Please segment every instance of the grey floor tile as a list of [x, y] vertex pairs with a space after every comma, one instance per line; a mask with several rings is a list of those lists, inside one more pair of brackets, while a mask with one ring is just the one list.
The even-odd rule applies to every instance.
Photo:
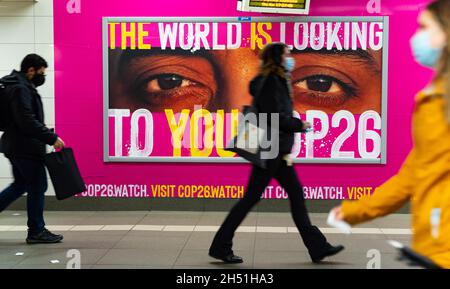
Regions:
[[[29, 256], [24, 259], [19, 265], [57, 265], [57, 264], [51, 264], [50, 260], [57, 260], [60, 262], [59, 264], [67, 264], [71, 257], [67, 257], [68, 249], [40, 249], [35, 251]], [[95, 264], [99, 259], [105, 255], [108, 250], [104, 249], [80, 249], [81, 264]]]
[[[34, 252], [35, 251], [39, 250], [39, 248], [34, 246], [25, 244], [26, 243], [21, 244], [13, 243], [7, 245], [3, 242], [4, 246], [0, 246], [0, 253], [12, 254], [21, 253], [28, 254], [28, 255]], [[50, 244], [43, 248], [47, 248], [55, 244], [50, 245]]]
[[246, 217], [243, 221], [240, 226], [257, 226], [257, 216], [255, 215], [250, 215]]
[[100, 212], [96, 211], [47, 211], [46, 214], [50, 215], [61, 216], [66, 217], [66, 216], [70, 217], [75, 216], [80, 216], [89, 217]]
[[[41, 270], [46, 269], [44, 270], [51, 269], [61, 270], [68, 269], [67, 264], [63, 264], [61, 263], [59, 264], [19, 264], [14, 266], [13, 269], [34, 269]], [[82, 264], [80, 268], [80, 269], [84, 270], [85, 269], [89, 269], [94, 265], [90, 264]]]
[[125, 236], [130, 237], [156, 237], [154, 238], [162, 237], [183, 238], [188, 239], [193, 232], [184, 232], [164, 231], [130, 231], [125, 234]]
[[325, 262], [317, 264], [309, 260], [301, 260], [303, 261], [289, 263], [273, 264], [274, 265], [268, 264], [255, 264], [253, 269], [296, 269], [305, 270], [303, 269], [310, 270], [310, 269], [317, 270], [341, 269], [361, 269], [360, 266], [349, 264], [338, 262]]
[[217, 261], [219, 262], [213, 262], [209, 264], [207, 264], [196, 266], [191, 265], [189, 266], [182, 266], [176, 265], [171, 268], [174, 269], [179, 269], [183, 270], [196, 269], [205, 269], [224, 270], [228, 270], [253, 269], [253, 266], [250, 264], [246, 264], [245, 262], [241, 264], [224, 264], [223, 262]]
[[[335, 256], [329, 257], [325, 260], [331, 262], [337, 262], [346, 264], [351, 265], [358, 266], [363, 269], [367, 268], [370, 261], [373, 260], [373, 256], [366, 253], [368, 252], [360, 252], [345, 251]], [[396, 261], [397, 254], [390, 254], [382, 253], [380, 256], [380, 263], [382, 269], [387, 266], [401, 266], [404, 265], [400, 262]]]
[[[198, 223], [198, 225], [211, 226], [216, 226], [221, 225], [224, 221], [228, 214], [228, 212], [211, 212], [205, 212], [205, 213], [201, 218]], [[242, 226], [256, 226], [257, 224], [258, 217], [258, 213], [256, 212], [250, 212], [244, 220], [241, 225]]]
[[350, 252], [360, 253], [364, 253], [372, 249], [376, 249], [383, 253], [394, 253], [397, 251], [385, 241], [387, 240], [379, 239], [362, 239], [342, 238], [338, 238], [328, 238], [328, 241], [333, 245], [341, 245], [345, 246], [345, 251]]
[[362, 252], [366, 249], [378, 249], [383, 252], [387, 253], [392, 252], [392, 247], [388, 244], [386, 239], [380, 238], [356, 238], [340, 236], [327, 236], [328, 242], [333, 245], [342, 245], [346, 247], [345, 251], [351, 251]]
[[398, 241], [407, 246], [411, 246], [413, 238], [413, 236], [411, 235], [385, 235], [386, 240], [393, 240]]
[[187, 239], [183, 237], [175, 237], [161, 236], [157, 237], [139, 236], [133, 236], [127, 235], [114, 246], [115, 249], [136, 249], [159, 250], [181, 250], [187, 242]]
[[281, 218], [276, 218], [278, 219], [266, 219], [258, 220], [257, 222], [257, 226], [260, 227], [295, 227], [295, 225], [293, 221], [291, 220], [285, 220]]
[[[326, 219], [323, 219], [311, 218], [311, 223], [315, 226], [319, 227], [320, 228], [328, 228], [330, 227], [327, 223]], [[377, 224], [374, 222], [368, 222], [366, 223], [359, 224], [354, 228], [379, 228], [378, 224]]]
[[88, 218], [84, 219], [76, 224], [77, 225], [135, 225], [139, 223], [142, 219], [144, 217], [140, 216], [122, 216], [110, 217], [95, 216]]
[[225, 264], [219, 260], [210, 257], [207, 250], [183, 250], [180, 255], [176, 261], [175, 266], [183, 266], [206, 267], [210, 268], [217, 266], [217, 269], [221, 269], [223, 267], [231, 267], [236, 269], [245, 267], [250, 268], [252, 265], [253, 256], [253, 252], [249, 251], [234, 250], [236, 255], [240, 256], [244, 259], [244, 263], [237, 266], [234, 264]]
[[412, 268], [412, 266], [410, 266], [409, 267], [408, 262], [400, 261], [399, 259], [400, 255], [396, 252], [397, 253], [382, 253], [381, 256], [381, 261], [382, 269], [384, 268], [386, 268], [384, 269], [397, 267], [402, 268]]
[[[203, 213], [202, 218], [224, 218], [228, 215], [229, 211], [222, 211], [218, 212], [214, 211], [208, 211]], [[256, 215], [258, 214], [254, 212], [250, 212], [250, 214], [254, 214]]]
[[393, 221], [389, 219], [385, 220], [375, 220], [374, 222], [376, 227], [381, 228], [411, 228], [412, 226], [410, 221], [408, 220], [395, 220]]
[[47, 225], [74, 225], [79, 224], [86, 220], [95, 216], [95, 212], [47, 212], [49, 211], [45, 212], [45, 220]]
[[81, 224], [90, 218], [66, 218], [50, 217], [46, 217], [45, 220], [46, 226], [69, 226]]
[[[16, 250], [12, 249], [10, 250], [4, 249], [0, 249], [0, 265], [2, 266], [9, 267], [18, 264], [27, 258], [27, 256], [31, 254], [32, 253], [29, 249], [28, 251], [22, 250]], [[18, 252], [22, 252], [25, 254], [22, 256], [17, 256], [16, 253]]]
[[280, 269], [302, 268], [302, 263], [310, 261], [309, 256], [307, 252], [295, 251], [276, 251], [278, 252], [270, 251], [255, 251], [254, 262], [253, 264], [255, 268]]
[[[319, 227], [324, 227], [326, 228], [330, 226], [327, 224], [328, 212], [327, 214], [317, 213], [310, 213], [309, 216], [310, 219], [312, 224]], [[374, 221], [369, 221], [358, 225], [357, 227], [364, 228], [377, 228], [378, 226], [376, 222]]]
[[172, 266], [175, 262], [180, 252], [179, 250], [161, 250], [131, 249], [111, 249], [96, 265], [126, 265], [149, 266]]
[[226, 216], [225, 215], [223, 216], [216, 216], [206, 217], [204, 216], [200, 218], [197, 224], [197, 225], [202, 226], [220, 226], [223, 222], [225, 220]]
[[0, 246], [3, 241], [10, 242], [12, 241], [20, 243], [25, 243], [25, 240], [27, 236], [27, 232], [25, 231], [7, 231], [5, 232], [0, 232]]
[[389, 214], [391, 215], [386, 215], [388, 216], [378, 218], [377, 220], [389, 220], [393, 221], [398, 220], [411, 220], [411, 215], [409, 214]]
[[103, 217], [107, 218], [111, 217], [115, 218], [116, 217], [144, 217], [150, 214], [152, 212], [148, 211], [96, 211], [98, 212], [94, 212], [94, 214], [90, 217]]
[[184, 249], [189, 250], [208, 250], [214, 237], [215, 233], [205, 232], [197, 232], [193, 234], [192, 234], [188, 240], [186, 244]]
[[[114, 247], [123, 237], [122, 235], [117, 236], [112, 236], [98, 235], [96, 236], [92, 235], [86, 236], [80, 235], [78, 236], [74, 235], [70, 235], [64, 234], [64, 240], [60, 243], [50, 245], [51, 248], [60, 249], [109, 249]], [[44, 245], [41, 244], [37, 245], [32, 245], [38, 248], [49, 248], [49, 245]]]
[[[289, 212], [257, 212], [258, 219], [259, 218], [264, 217], [271, 217], [280, 218], [282, 217], [287, 218], [291, 218], [291, 213]], [[323, 215], [325, 218], [326, 216], [326, 214], [322, 214], [321, 213], [317, 214], [314, 215], [318, 215], [316, 216], [320, 217]]]
[[317, 264], [310, 261], [311, 262], [305, 262], [301, 263], [298, 265], [298, 269], [305, 269], [310, 270], [308, 269], [319, 270], [328, 270], [333, 269], [331, 270], [342, 269], [365, 269], [360, 266], [339, 262], [335, 262], [325, 261]]
[[27, 245], [24, 240], [1, 240], [0, 243], [0, 251], [5, 250], [19, 251], [23, 252], [25, 250], [29, 250], [30, 245]]
[[128, 265], [93, 265], [88, 269], [120, 269], [127, 270], [146, 269], [170, 269], [173, 267], [171, 266], [148, 266]]
[[168, 215], [170, 214], [165, 215], [159, 214], [149, 214], [138, 222], [139, 225], [197, 225], [198, 222], [201, 217], [201, 215], [188, 215], [184, 216], [179, 214], [173, 215]]
[[[197, 233], [192, 234], [185, 247], [186, 250], [204, 250], [207, 252], [209, 248], [214, 237], [214, 233], [195, 232]], [[254, 246], [254, 237], [249, 237], [241, 234], [236, 236], [233, 240], [233, 249], [235, 250], [248, 251], [253, 250]]]
[[[82, 268], [129, 269], [161, 269], [165, 268], [198, 269], [275, 268], [298, 269], [365, 269], [369, 260], [366, 253], [371, 249], [380, 250], [383, 269], [414, 268], [397, 260], [397, 252], [385, 242], [390, 239], [399, 241], [406, 245], [410, 245], [412, 235], [378, 234], [325, 234], [329, 242], [335, 245], [342, 244], [347, 249], [336, 256], [328, 258], [321, 264], [312, 264], [299, 233], [255, 233], [237, 232], [233, 240], [233, 248], [236, 254], [244, 257], [245, 264], [227, 265], [208, 256], [208, 249], [216, 232], [121, 231], [69, 231], [61, 232], [65, 237], [64, 242], [58, 244], [29, 246], [25, 243], [26, 231], [18, 232], [0, 232], [0, 268], [34, 268], [43, 269], [52, 268], [65, 269], [68, 258], [66, 256], [68, 249], [79, 249], [82, 254]], [[222, 223], [229, 212], [153, 212], [46, 212], [47, 225], [163, 225], [216, 226]], [[288, 227], [294, 227], [290, 213], [273, 213], [251, 212], [241, 226]], [[410, 215], [392, 215], [357, 226], [357, 228], [398, 228], [405, 229], [410, 227]], [[19, 212], [21, 216], [13, 216], [13, 211], [0, 213], [0, 225], [26, 226], [26, 212]], [[327, 214], [310, 214], [312, 222], [320, 227], [329, 227], [326, 223]], [[61, 264], [50, 264], [51, 259], [59, 259]], [[16, 252], [23, 252], [24, 256], [16, 256]]]
[[[340, 254], [326, 259], [330, 261], [343, 262], [348, 264], [352, 264], [358, 266], [362, 269], [367, 269], [369, 262], [374, 257], [370, 256], [368, 258], [367, 254], [364, 254], [352, 252], [344, 252]], [[380, 261], [381, 269], [409, 269], [414, 268], [407, 265], [409, 264], [397, 260], [398, 254], [390, 254], [382, 253], [380, 256]]]
[[63, 237], [64, 235], [65, 239], [73, 238], [77, 239], [78, 238], [83, 238], [98, 237], [111, 238], [113, 239], [122, 237], [128, 234], [130, 231], [115, 230], [111, 231], [106, 231], [98, 230], [96, 231], [69, 231], [63, 232]]
[[357, 240], [363, 240], [361, 241], [368, 240], [378, 240], [379, 242], [383, 242], [387, 239], [386, 238], [384, 234], [356, 234], [354, 233], [346, 235], [347, 234], [334, 234], [326, 233], [324, 234], [328, 240], [335, 241], [333, 240], [340, 241], [340, 240], [349, 241], [354, 240], [360, 242]]
[[287, 233], [283, 234], [279, 233], [256, 233], [256, 239], [278, 239], [282, 238], [284, 239], [301, 240], [300, 235], [299, 233]]
[[13, 267], [14, 270], [18, 270], [33, 269], [38, 270], [57, 269], [66, 269], [66, 264], [23, 264], [18, 264]]
[[5, 215], [20, 214], [24, 215], [23, 214], [27, 215], [26, 214], [26, 210], [6, 210], [4, 211], [0, 214]]
[[108, 231], [97, 230], [93, 231], [68, 231], [62, 232], [65, 239], [78, 239], [95, 237], [99, 237], [115, 239], [122, 237], [126, 235], [128, 231]]
[[201, 211], [149, 211], [148, 213], [149, 217], [150, 215], [153, 216], [188, 216], [201, 216], [205, 214], [205, 212]]
[[258, 213], [257, 226], [264, 226], [285, 227], [291, 227], [295, 226], [295, 225], [291, 216], [289, 213]]
[[252, 239], [254, 240], [259, 234], [260, 233], [256, 233], [240, 232], [236, 232], [234, 238], [234, 240], [240, 239], [244, 239], [249, 238], [247, 239]]
[[26, 216], [24, 217], [5, 216], [5, 214], [4, 213], [0, 213], [0, 226], [6, 225], [11, 226], [24, 226], [27, 224], [27, 220]]
[[142, 212], [129, 212], [123, 211], [125, 212], [96, 212], [92, 215], [87, 218], [85, 218], [79, 222], [76, 223], [76, 225], [134, 225], [141, 221], [149, 213], [144, 211]]
[[291, 238], [284, 238], [284, 234], [280, 234], [279, 238], [256, 238], [255, 245], [255, 251], [299, 251], [303, 252], [307, 251], [307, 249], [300, 238], [295, 239]]

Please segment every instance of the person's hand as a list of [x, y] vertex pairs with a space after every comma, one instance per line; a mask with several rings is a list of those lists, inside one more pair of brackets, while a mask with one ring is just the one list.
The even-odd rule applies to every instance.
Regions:
[[342, 206], [339, 206], [334, 208], [331, 210], [331, 214], [332, 212], [335, 216], [335, 219], [339, 221], [344, 221], [344, 215], [342, 211]]
[[312, 127], [311, 123], [307, 122], [303, 122], [303, 125], [302, 130], [304, 131], [311, 128]]
[[64, 141], [60, 138], [58, 137], [56, 141], [53, 146], [56, 149], [61, 149], [65, 147], [65, 145]]

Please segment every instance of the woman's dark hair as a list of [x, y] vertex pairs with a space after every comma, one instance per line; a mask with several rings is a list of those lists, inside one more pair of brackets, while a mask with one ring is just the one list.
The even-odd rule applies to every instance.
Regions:
[[29, 54], [22, 60], [21, 67], [21, 72], [26, 73], [27, 73], [30, 68], [33, 68], [37, 70], [43, 67], [47, 68], [49, 66], [48, 65], [45, 59], [40, 56], [36, 54]]
[[262, 61], [262, 74], [267, 76], [268, 74], [273, 73], [280, 75], [282, 77], [286, 77], [282, 57], [285, 52], [287, 45], [283, 43], [273, 43], [266, 45], [260, 53], [260, 58]]

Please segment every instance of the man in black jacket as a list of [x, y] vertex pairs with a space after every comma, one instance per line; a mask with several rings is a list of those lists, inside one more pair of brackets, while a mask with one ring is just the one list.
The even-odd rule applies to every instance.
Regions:
[[50, 129], [44, 123], [44, 115], [42, 101], [36, 88], [44, 84], [45, 80], [45, 71], [48, 66], [46, 61], [38, 55], [30, 54], [25, 57], [21, 65], [21, 71], [15, 71], [1, 80], [6, 87], [5, 93], [7, 109], [3, 110], [7, 121], [5, 130], [0, 141], [0, 150], [9, 160], [12, 166], [14, 182], [0, 193], [0, 212], [4, 210], [27, 191], [28, 233], [27, 244], [44, 243], [56, 243], [62, 240], [63, 236], [53, 234], [46, 229], [43, 215], [44, 207], [44, 196], [47, 189], [47, 180], [44, 159], [46, 152], [46, 145], [50, 145], [57, 149], [64, 148], [64, 142]]

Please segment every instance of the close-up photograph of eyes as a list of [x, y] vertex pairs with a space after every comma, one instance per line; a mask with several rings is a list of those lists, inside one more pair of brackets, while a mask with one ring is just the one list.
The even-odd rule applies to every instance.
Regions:
[[133, 50], [113, 51], [109, 53], [117, 53], [117, 57], [110, 57], [117, 62], [111, 64], [110, 98], [111, 102], [111, 108], [128, 109], [133, 110], [144, 108], [152, 112], [162, 112], [166, 109], [172, 109], [178, 112], [184, 109], [193, 109], [195, 105], [209, 108], [215, 104], [215, 100], [219, 91], [218, 83], [215, 72], [216, 68], [206, 54], [178, 51], [166, 53], [160, 50], [161, 54], [153, 50], [148, 55], [145, 51]]
[[[199, 50], [194, 52], [186, 51], [180, 49], [169, 52], [155, 48], [150, 52], [135, 50], [110, 50], [110, 108], [135, 110], [145, 108], [152, 112], [163, 112], [166, 108], [178, 112], [200, 106], [211, 111], [222, 109], [228, 112], [234, 109], [241, 109], [253, 101], [246, 84], [259, 74], [260, 66], [259, 51], [244, 48], [222, 51]], [[309, 110], [320, 110], [330, 114], [342, 110], [347, 110], [358, 115], [370, 109], [381, 114], [382, 77], [380, 72], [382, 68], [382, 51], [366, 51], [361, 49], [353, 51], [319, 50], [306, 49], [306, 50], [290, 50], [296, 63], [289, 77], [292, 87], [292, 97], [295, 110], [301, 114]]]

